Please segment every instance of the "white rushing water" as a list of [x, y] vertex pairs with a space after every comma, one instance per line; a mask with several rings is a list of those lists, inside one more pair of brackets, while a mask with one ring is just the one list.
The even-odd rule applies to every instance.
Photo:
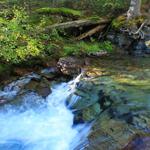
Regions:
[[[28, 93], [22, 97], [24, 103], [20, 107], [10, 106], [6, 106], [4, 110], [2, 108], [0, 111], [0, 150], [74, 150], [79, 145], [86, 145], [86, 138], [89, 132], [90, 126], [86, 125], [86, 124], [73, 127], [73, 120], [74, 116], [71, 111], [67, 108], [65, 104], [68, 97], [74, 92], [76, 84], [80, 79], [80, 74], [76, 79], [68, 83], [63, 83], [56, 85], [52, 88], [52, 92], [46, 99], [46, 101], [43, 100], [43, 98], [34, 93]], [[12, 88], [7, 89], [7, 93], [12, 92]], [[73, 99], [77, 100], [77, 96], [71, 99]], [[18, 85], [13, 83], [9, 85]], [[3, 94], [2, 90], [0, 93]], [[27, 82], [29, 80], [24, 80]], [[6, 88], [4, 92], [6, 93]], [[14, 91], [12, 94], [14, 95]], [[80, 149], [84, 149], [83, 147]], [[78, 150], [81, 148], [77, 148]], [[36, 104], [33, 103], [36, 102]], [[18, 87], [17, 90], [18, 92]]]

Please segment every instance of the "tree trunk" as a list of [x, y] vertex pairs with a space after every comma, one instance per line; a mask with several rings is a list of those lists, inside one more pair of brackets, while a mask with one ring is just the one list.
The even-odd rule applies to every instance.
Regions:
[[127, 14], [127, 19], [132, 19], [136, 17], [141, 15], [141, 10], [140, 12], [141, 8], [141, 0], [131, 0], [130, 6], [128, 11]]

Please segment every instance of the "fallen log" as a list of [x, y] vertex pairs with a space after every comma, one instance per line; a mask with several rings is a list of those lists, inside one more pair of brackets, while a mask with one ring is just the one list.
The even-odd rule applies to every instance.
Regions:
[[87, 37], [89, 37], [93, 35], [98, 32], [102, 31], [106, 26], [107, 25], [100, 25], [96, 26], [96, 27], [92, 29], [87, 32], [84, 33], [77, 37], [76, 36], [76, 40], [81, 40]]
[[63, 23], [55, 24], [47, 27], [46, 30], [50, 30], [55, 28], [56, 29], [63, 29], [72, 28], [76, 28], [85, 26], [96, 25], [103, 24], [107, 24], [110, 20], [107, 19], [95, 20], [82, 19], [82, 20], [71, 21]]

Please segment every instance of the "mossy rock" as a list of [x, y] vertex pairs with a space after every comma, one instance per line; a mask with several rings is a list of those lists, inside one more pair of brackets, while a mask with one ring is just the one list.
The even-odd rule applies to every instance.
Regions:
[[133, 19], [127, 20], [126, 16], [122, 16], [124, 15], [118, 17], [112, 21], [112, 27], [116, 29], [118, 29], [122, 27], [131, 27], [136, 26], [143, 23], [144, 21], [144, 17], [143, 16], [137, 17]]

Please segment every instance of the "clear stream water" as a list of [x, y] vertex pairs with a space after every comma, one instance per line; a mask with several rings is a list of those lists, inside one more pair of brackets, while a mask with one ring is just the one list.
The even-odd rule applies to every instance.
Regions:
[[[63, 83], [56, 85], [52, 88], [52, 92], [45, 100], [41, 97], [35, 93], [31, 92], [25, 94], [21, 98], [23, 102], [19, 105], [6, 105], [4, 108], [0, 109], [0, 150], [74, 150], [78, 145], [83, 145], [82, 150], [87, 143], [87, 139], [86, 138], [89, 132], [91, 126], [84, 124], [73, 127], [73, 120], [74, 116], [72, 112], [67, 108], [66, 103], [67, 98], [73, 93], [76, 85], [78, 81], [79, 82], [81, 74], [77, 78], [67, 83]], [[29, 82], [34, 77], [39, 78], [37, 75], [33, 74], [21, 78], [17, 81], [13, 82], [5, 87], [3, 91], [0, 91], [0, 96], [6, 98], [10, 99], [17, 95], [21, 88], [23, 86]], [[77, 100], [77, 96], [71, 99], [73, 100]]]

